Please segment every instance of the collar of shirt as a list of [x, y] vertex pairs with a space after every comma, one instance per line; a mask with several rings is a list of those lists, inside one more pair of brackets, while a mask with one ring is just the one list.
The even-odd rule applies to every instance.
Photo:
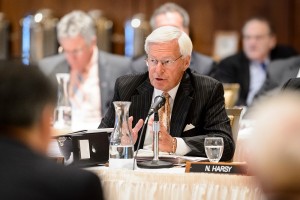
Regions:
[[269, 65], [270, 61], [269, 57], [268, 59], [267, 57], [265, 60], [261, 62], [259, 61], [250, 61], [250, 66], [256, 66], [254, 65], [258, 66], [262, 66], [261, 65], [263, 62], [267, 67]]
[[[168, 91], [168, 95], [169, 94], [171, 99], [174, 100], [178, 89], [179, 87], [180, 81], [175, 87]], [[157, 88], [154, 88], [153, 99], [152, 97], [152, 102], [154, 101], [154, 97], [161, 95], [162, 95], [162, 94], [164, 91], [156, 89]]]
[[[172, 116], [172, 110], [174, 101], [179, 87], [180, 81], [175, 87], [168, 91], [168, 93], [170, 96], [169, 100], [170, 106], [170, 110]], [[157, 96], [163, 95], [162, 94], [164, 91], [156, 89], [155, 87], [154, 90], [152, 98], [152, 103], [154, 102], [154, 98]]]

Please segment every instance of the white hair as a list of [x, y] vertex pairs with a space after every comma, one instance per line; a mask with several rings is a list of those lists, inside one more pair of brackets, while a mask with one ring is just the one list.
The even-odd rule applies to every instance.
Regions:
[[78, 10], [76, 10], [69, 13], [62, 18], [59, 22], [57, 26], [57, 36], [59, 40], [63, 39], [64, 38], [71, 38], [76, 37], [80, 35], [84, 38], [87, 44], [90, 44], [92, 40], [96, 37], [96, 33], [94, 20], [87, 14], [85, 12]]
[[179, 47], [180, 52], [182, 56], [191, 56], [193, 46], [191, 40], [187, 34], [179, 29], [175, 27], [171, 26], [163, 26], [156, 29], [146, 38], [145, 45], [145, 50], [148, 55], [149, 51], [149, 45], [152, 43], [165, 43], [173, 40], [177, 40]]

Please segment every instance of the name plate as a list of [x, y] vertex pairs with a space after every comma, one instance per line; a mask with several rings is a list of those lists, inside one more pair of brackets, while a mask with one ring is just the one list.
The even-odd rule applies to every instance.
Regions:
[[187, 162], [186, 164], [186, 168], [185, 172], [188, 173], [192, 172], [193, 173], [198, 173], [196, 172], [205, 173], [212, 173], [229, 174], [248, 175], [248, 168], [246, 163], [229, 163], [221, 162], [217, 163], [205, 162]]

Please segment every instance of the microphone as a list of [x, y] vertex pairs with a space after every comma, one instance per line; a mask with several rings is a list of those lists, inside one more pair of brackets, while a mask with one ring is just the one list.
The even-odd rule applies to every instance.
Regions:
[[162, 95], [158, 96], [156, 96], [154, 100], [154, 103], [152, 104], [148, 113], [148, 116], [152, 115], [155, 111], [156, 112], [165, 104], [166, 100], [164, 96]]

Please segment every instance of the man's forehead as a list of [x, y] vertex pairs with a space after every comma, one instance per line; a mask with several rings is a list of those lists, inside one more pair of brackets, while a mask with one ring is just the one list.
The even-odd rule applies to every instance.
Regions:
[[247, 22], [244, 27], [243, 30], [243, 34], [245, 34], [255, 32], [263, 32], [270, 33], [271, 31], [269, 26], [266, 22], [258, 20], [252, 20], [248, 22]]
[[157, 28], [163, 26], [167, 26], [167, 25], [171, 26], [175, 26], [175, 27], [179, 28], [183, 27], [183, 19], [181, 15], [179, 13], [175, 12], [168, 12], [156, 16], [156, 22]]

